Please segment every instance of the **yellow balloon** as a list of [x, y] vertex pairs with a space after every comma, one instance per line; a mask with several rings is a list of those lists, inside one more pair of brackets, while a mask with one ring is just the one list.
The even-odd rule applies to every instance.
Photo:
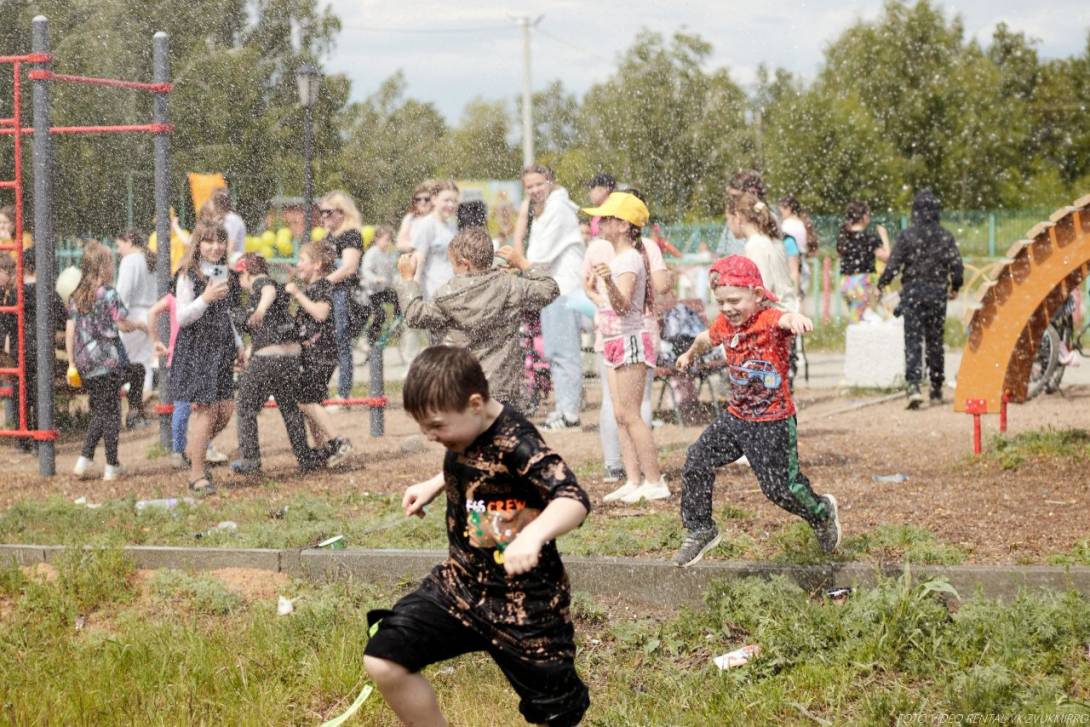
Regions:
[[317, 226], [319, 227], [314, 227], [311, 231], [310, 239], [313, 241], [318, 241], [324, 239], [327, 235], [327, 230], [323, 227]]
[[366, 225], [361, 230], [361, 234], [364, 246], [365, 247], [369, 246], [373, 242], [375, 235], [375, 227], [372, 225]]
[[259, 252], [264, 258], [268, 259], [273, 257], [275, 253], [274, 249], [272, 245], [262, 244], [259, 250]]
[[280, 228], [276, 234], [276, 239], [277, 245], [284, 241], [291, 242], [292, 238], [292, 231], [288, 228]]
[[260, 237], [261, 243], [267, 245], [271, 245], [275, 243], [276, 239], [276, 234], [271, 230], [266, 230]]
[[258, 238], [251, 236], [247, 236], [245, 240], [244, 247], [245, 252], [257, 252], [261, 246], [261, 242]]
[[287, 240], [277, 240], [276, 248], [280, 255], [284, 257], [290, 257], [294, 251], [294, 243], [289, 239]]

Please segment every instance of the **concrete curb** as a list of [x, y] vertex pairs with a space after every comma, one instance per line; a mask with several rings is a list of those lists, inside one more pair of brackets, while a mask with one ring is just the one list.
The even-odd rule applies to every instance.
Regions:
[[[594, 558], [570, 556], [564, 558], [574, 590], [597, 596], [615, 597], [646, 604], [670, 606], [701, 605], [709, 581], [754, 577], [758, 578], [785, 577], [808, 591], [838, 587], [873, 587], [883, 578], [898, 578], [907, 570], [903, 564], [837, 563], [818, 565], [787, 565], [763, 562], [721, 561], [702, 562], [682, 570], [665, 561], [633, 558]], [[313, 581], [352, 578], [391, 586], [418, 581], [446, 556], [446, 551], [393, 550], [249, 549], [128, 546], [124, 548], [140, 569], [173, 568], [192, 571], [209, 571], [228, 567], [266, 570]], [[1090, 598], [1090, 566], [939, 566], [913, 565], [906, 567], [915, 582], [944, 577], [964, 599], [976, 593], [999, 600], [1009, 600], [1023, 590], [1077, 591]], [[0, 565], [14, 564], [22, 566], [51, 562], [64, 550], [63, 546], [0, 545]]]

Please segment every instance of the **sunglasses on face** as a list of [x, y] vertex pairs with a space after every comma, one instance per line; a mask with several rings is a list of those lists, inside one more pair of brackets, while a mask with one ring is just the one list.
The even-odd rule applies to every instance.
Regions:
[[418, 203], [422, 202], [426, 202], [430, 201], [430, 197], [428, 196], [418, 196], [413, 198], [415, 203], [416, 202]]
[[340, 211], [341, 210], [333, 209], [326, 208], [324, 209], [319, 209], [319, 214], [324, 217], [326, 216], [330, 216]]

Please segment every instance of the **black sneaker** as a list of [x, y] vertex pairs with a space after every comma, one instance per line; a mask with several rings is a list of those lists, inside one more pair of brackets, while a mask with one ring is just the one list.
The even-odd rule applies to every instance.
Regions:
[[907, 388], [907, 398], [908, 400], [907, 409], [912, 410], [918, 410], [924, 401], [919, 384], [913, 384], [909, 384]]
[[330, 453], [326, 461], [328, 466], [333, 467], [344, 461], [353, 448], [350, 441], [343, 437], [336, 437], [330, 443], [328, 447]]
[[944, 402], [943, 399], [943, 395], [941, 386], [938, 387], [932, 386], [929, 392], [929, 406], [942, 406]]
[[256, 474], [261, 472], [262, 466], [261, 461], [242, 458], [231, 462], [230, 469], [233, 473], [244, 475]]
[[141, 429], [151, 424], [141, 412], [131, 412], [126, 415], [125, 425], [127, 430]]
[[706, 552], [718, 545], [721, 541], [721, 536], [716, 528], [713, 526], [707, 529], [696, 531], [688, 531], [681, 547], [672, 560], [673, 564], [679, 567], [688, 567], [700, 561]]
[[814, 527], [815, 535], [822, 550], [825, 554], [830, 554], [836, 551], [841, 541], [841, 527], [839, 521], [837, 500], [832, 494], [826, 494], [819, 498], [825, 502], [828, 514], [827, 519], [822, 523]]

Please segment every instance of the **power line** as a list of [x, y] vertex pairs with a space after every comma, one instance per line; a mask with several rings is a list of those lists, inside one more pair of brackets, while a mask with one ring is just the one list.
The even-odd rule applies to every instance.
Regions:
[[576, 51], [588, 58], [607, 63], [612, 62], [603, 56], [571, 42], [563, 38], [537, 27], [537, 33], [551, 40]]

